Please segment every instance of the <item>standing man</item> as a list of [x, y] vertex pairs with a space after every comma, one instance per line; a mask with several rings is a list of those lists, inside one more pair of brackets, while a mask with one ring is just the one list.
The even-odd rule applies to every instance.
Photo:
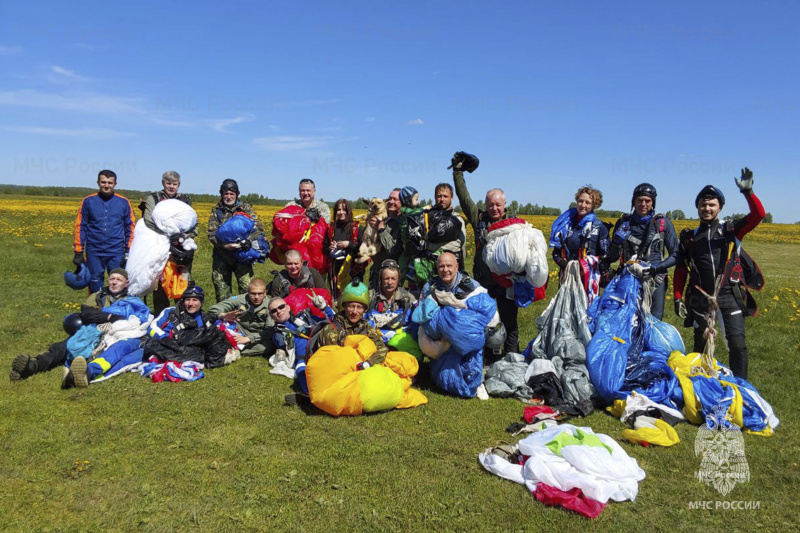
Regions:
[[94, 293], [100, 291], [104, 283], [105, 273], [124, 266], [133, 237], [135, 221], [132, 207], [128, 199], [114, 193], [117, 182], [116, 174], [110, 170], [100, 170], [97, 180], [99, 191], [83, 199], [76, 219], [74, 231], [74, 252], [73, 263], [78, 266], [85, 260], [90, 273], [89, 292]]
[[325, 203], [315, 199], [316, 192], [314, 180], [308, 179], [302, 179], [299, 183], [299, 198], [292, 201], [286, 204], [287, 206], [296, 205], [306, 209], [306, 213], [313, 222], [317, 222], [318, 218], [314, 219], [314, 213], [309, 213], [309, 210], [316, 210], [319, 216], [325, 220], [329, 226], [331, 223], [330, 207]]
[[[466, 225], [464, 219], [454, 212], [452, 201], [454, 196], [453, 187], [448, 183], [439, 183], [435, 189], [435, 203], [429, 212], [429, 228], [427, 242], [427, 251], [436, 256], [445, 251], [454, 253], [458, 259], [460, 267], [465, 269], [464, 262], [466, 255]], [[457, 224], [456, 231], [451, 235], [445, 228], [449, 219], [455, 219]], [[439, 235], [443, 238], [438, 239]]]
[[235, 341], [245, 347], [241, 351], [241, 355], [255, 355], [264, 356], [268, 351], [271, 331], [266, 330], [275, 324], [269, 314], [266, 299], [266, 283], [263, 279], [255, 278], [250, 282], [247, 293], [243, 295], [235, 295], [212, 306], [209, 311], [214, 318], [237, 323], [242, 333], [241, 335], [235, 334]]
[[[167, 171], [162, 176], [162, 182], [163, 190], [148, 195], [139, 205], [146, 226], [153, 231], [159, 232], [153, 221], [152, 213], [157, 203], [170, 199], [177, 199], [191, 206], [192, 202], [189, 196], [178, 192], [181, 181], [180, 175], [174, 171]], [[193, 256], [187, 257], [189, 253], [185, 251], [176, 243], [172, 243], [170, 259], [177, 263], [181, 271], [190, 274]], [[154, 313], [157, 315], [171, 304], [159, 280], [158, 284], [153, 294], [153, 301]], [[197, 238], [197, 232], [196, 227], [178, 238]], [[176, 257], [173, 252], [177, 253], [181, 257]]]
[[453, 176], [456, 193], [461, 207], [469, 222], [473, 227], [475, 238], [475, 253], [473, 265], [473, 273], [474, 279], [487, 289], [488, 293], [497, 303], [498, 313], [506, 331], [506, 339], [504, 345], [504, 352], [519, 353], [518, 307], [514, 300], [507, 298], [505, 289], [497, 284], [483, 258], [483, 249], [486, 244], [486, 238], [489, 226], [498, 221], [509, 218], [506, 208], [506, 198], [502, 189], [491, 189], [486, 193], [485, 200], [486, 210], [480, 210], [469, 194], [462, 169], [462, 162], [458, 153], [452, 158]]
[[649, 263], [649, 267], [644, 267], [637, 263], [630, 265], [629, 270], [643, 281], [653, 280], [653, 284], [642, 284], [642, 290], [647, 290], [648, 285], [652, 291], [652, 296], [650, 312], [657, 319], [662, 320], [668, 280], [667, 271], [676, 264], [679, 243], [673, 224], [662, 214], [655, 212], [657, 192], [654, 186], [648, 183], [641, 183], [633, 191], [631, 202], [632, 212], [621, 217], [615, 224], [608, 254], [602, 264], [602, 270], [606, 270], [618, 259], [623, 266], [630, 261], [640, 261]]
[[[753, 192], [753, 175], [749, 168], [743, 168], [740, 178], [734, 178], [737, 186], [745, 197], [750, 211], [748, 215], [726, 222], [720, 221], [718, 216], [725, 203], [725, 198], [721, 190], [711, 185], [705, 186], [697, 196], [695, 201], [700, 221], [699, 228], [682, 230], [674, 285], [675, 313], [694, 327], [694, 351], [702, 353], [708, 335], [715, 335], [714, 331], [707, 331], [709, 324], [709, 313], [715, 314], [709, 297], [715, 298], [719, 311], [722, 315], [729, 352], [729, 366], [734, 375], [744, 379], [748, 378], [748, 355], [745, 336], [745, 317], [753, 314], [754, 308], [747, 304], [750, 297], [746, 290], [747, 281], [755, 288], [764, 283], [757, 268], [747, 268], [753, 261], [741, 250], [740, 241], [764, 219], [766, 215], [763, 205]], [[683, 298], [688, 272], [689, 286], [685, 304]]]
[[386, 201], [387, 217], [384, 221], [373, 217], [368, 217], [367, 222], [378, 230], [378, 234], [382, 247], [380, 251], [372, 258], [373, 262], [369, 278], [371, 290], [378, 291], [381, 266], [385, 260], [393, 260], [398, 263], [402, 250], [401, 227], [401, 213], [400, 188], [395, 188], [390, 193]]
[[215, 288], [216, 298], [218, 302], [229, 298], [232, 294], [232, 277], [236, 275], [238, 286], [238, 293], [247, 292], [253, 273], [252, 263], [245, 264], [238, 261], [235, 253], [241, 249], [241, 244], [237, 243], [222, 244], [217, 241], [216, 233], [218, 228], [237, 213], [244, 213], [253, 219], [255, 223], [255, 229], [247, 239], [251, 242], [264, 234], [264, 226], [249, 203], [239, 201], [240, 192], [236, 181], [232, 179], [225, 179], [220, 186], [220, 201], [211, 211], [208, 226], [208, 238], [213, 245], [212, 262], [212, 280]]

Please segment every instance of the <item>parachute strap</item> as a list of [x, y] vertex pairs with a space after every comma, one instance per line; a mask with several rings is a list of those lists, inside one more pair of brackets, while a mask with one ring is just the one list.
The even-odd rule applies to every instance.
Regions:
[[717, 334], [716, 323], [717, 311], [719, 307], [717, 298], [722, 285], [724, 281], [724, 274], [718, 275], [715, 281], [715, 287], [713, 295], [709, 294], [701, 288], [699, 284], [694, 287], [707, 299], [708, 303], [705, 314], [706, 324], [706, 328], [703, 335], [706, 340], [701, 359], [701, 367], [703, 372], [714, 378], [718, 378], [718, 372], [715, 367], [714, 363], [715, 343]]

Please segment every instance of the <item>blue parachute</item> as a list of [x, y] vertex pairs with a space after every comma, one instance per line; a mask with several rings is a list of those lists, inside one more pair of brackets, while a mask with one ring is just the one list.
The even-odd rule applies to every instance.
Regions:
[[609, 404], [618, 398], [624, 398], [633, 391], [643, 394], [655, 402], [678, 407], [683, 404], [680, 386], [674, 373], [667, 363], [670, 353], [674, 351], [684, 351], [684, 345], [680, 335], [674, 327], [643, 313], [638, 303], [640, 283], [636, 277], [625, 271], [610, 282], [601, 296], [593, 301], [587, 312], [594, 335], [587, 346], [587, 368], [592, 382], [601, 398]]

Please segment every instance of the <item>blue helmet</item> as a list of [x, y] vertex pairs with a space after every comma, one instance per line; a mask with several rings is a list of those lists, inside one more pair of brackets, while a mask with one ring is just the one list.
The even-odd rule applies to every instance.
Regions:
[[182, 300], [189, 298], [196, 298], [203, 302], [205, 297], [204, 290], [198, 285], [189, 285], [184, 291], [181, 297]]
[[79, 290], [86, 288], [89, 284], [91, 275], [88, 268], [85, 264], [81, 263], [75, 272], [65, 271], [64, 274], [64, 280], [66, 285], [72, 289]]
[[706, 185], [698, 194], [695, 201], [695, 206], [698, 207], [701, 201], [715, 198], [719, 200], [720, 208], [724, 207], [725, 201], [724, 195], [720, 189], [712, 185]]

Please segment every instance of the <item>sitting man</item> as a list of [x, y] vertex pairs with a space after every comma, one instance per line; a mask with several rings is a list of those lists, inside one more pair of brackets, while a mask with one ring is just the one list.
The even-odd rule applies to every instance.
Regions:
[[382, 263], [378, 274], [380, 279], [379, 290], [370, 290], [369, 317], [379, 329], [390, 328], [394, 329], [404, 326], [410, 312], [417, 302], [416, 298], [407, 290], [400, 286], [400, 266], [394, 259], [387, 259]]
[[475, 291], [482, 288], [480, 284], [471, 278], [464, 272], [460, 272], [457, 256], [451, 252], [443, 252], [437, 259], [436, 265], [438, 276], [435, 276], [424, 285], [420, 293], [420, 301], [430, 295], [437, 299], [435, 291], [442, 291], [448, 293], [452, 293], [457, 299], [461, 300], [465, 299]]
[[275, 354], [270, 358], [270, 362], [275, 368], [269, 373], [275, 373], [296, 379], [298, 386], [303, 394], [308, 393], [305, 377], [305, 372], [308, 341], [314, 327], [318, 324], [333, 319], [335, 314], [333, 310], [320, 295], [313, 298], [314, 306], [322, 310], [326, 318], [316, 317], [308, 308], [295, 314], [283, 298], [277, 297], [271, 298], [267, 304], [271, 318], [274, 322], [271, 340], [272, 344], [275, 348]]
[[[382, 339], [381, 333], [369, 324], [364, 315], [368, 308], [369, 302], [369, 290], [365, 284], [359, 282], [348, 284], [342, 292], [340, 300], [343, 307], [343, 311], [336, 313], [330, 321], [321, 326], [320, 330], [312, 334], [308, 342], [306, 359], [312, 356], [317, 349], [324, 346], [344, 346], [345, 338], [351, 335], [364, 335], [368, 337], [375, 343], [377, 350], [369, 359], [358, 364], [356, 369], [364, 370], [372, 366], [381, 364], [385, 360], [388, 350]], [[298, 378], [298, 384], [303, 392], [290, 394], [285, 397], [286, 405], [307, 404], [308, 399], [307, 395], [308, 391], [304, 373], [305, 367], [305, 360], [301, 366], [299, 362], [296, 370]], [[276, 313], [288, 313], [288, 309], [280, 309]], [[303, 372], [302, 378], [299, 372]]]
[[233, 296], [214, 305], [209, 310], [209, 314], [218, 319], [228, 322], [235, 322], [243, 334], [234, 333], [234, 337], [237, 343], [245, 347], [241, 350], [241, 355], [266, 355], [270, 340], [262, 336], [265, 329], [273, 325], [273, 321], [270, 317], [266, 302], [266, 283], [263, 279], [255, 278], [250, 283], [246, 294]]
[[[108, 286], [90, 295], [81, 307], [80, 318], [76, 328], [68, 333], [72, 336], [81, 325], [110, 323], [127, 317], [104, 313], [102, 309], [127, 296], [128, 278], [127, 271], [119, 267], [111, 271], [108, 278]], [[68, 358], [67, 339], [50, 345], [47, 351], [35, 357], [25, 354], [18, 355], [12, 363], [12, 369], [9, 376], [11, 381], [26, 379], [36, 373], [48, 371], [65, 363]]]
[[343, 346], [345, 337], [352, 335], [366, 335], [376, 344], [377, 350], [368, 360], [359, 365], [359, 370], [382, 363], [388, 350], [384, 343], [380, 332], [370, 325], [364, 317], [370, 303], [369, 290], [366, 285], [360, 282], [355, 282], [347, 285], [343, 291], [340, 300], [343, 310], [335, 315], [330, 323], [324, 326], [319, 335], [318, 342], [312, 349], [322, 346], [336, 345]]
[[[458, 261], [454, 253], [444, 252], [437, 258], [437, 268], [438, 276], [433, 277], [423, 288], [420, 295], [421, 305], [414, 314], [428, 307], [428, 296], [441, 308], [450, 307], [465, 309], [471, 308], [465, 301], [474, 297], [479, 300], [485, 293], [487, 300], [482, 302], [481, 307], [473, 310], [482, 315], [476, 322], [480, 322], [483, 335], [481, 342], [484, 348], [490, 350], [495, 359], [501, 354], [506, 335], [505, 330], [498, 313], [496, 303], [489, 296], [487, 290], [463, 272], [458, 272]], [[482, 381], [482, 375], [479, 371], [483, 363], [483, 347], [473, 351], [473, 356], [463, 359], [462, 364], [466, 366], [461, 370], [465, 375], [478, 373], [477, 379], [473, 376], [465, 386], [454, 391], [447, 388], [445, 390], [467, 397], [477, 396], [483, 400], [489, 399]], [[438, 374], [440, 370], [436, 363], [442, 364], [444, 354], [432, 365], [432, 374]], [[446, 339], [450, 342], [456, 342], [452, 339]], [[459, 351], [465, 346], [458, 346]], [[462, 359], [463, 353], [457, 357]], [[422, 347], [422, 338], [419, 343]]]
[[190, 285], [184, 292], [179, 302], [173, 307], [165, 309], [151, 324], [145, 336], [141, 339], [131, 339], [118, 342], [95, 358], [87, 360], [82, 357], [77, 357], [70, 368], [63, 387], [87, 387], [90, 382], [108, 373], [112, 374], [123, 365], [147, 360], [152, 355], [163, 361], [196, 362], [204, 364], [206, 368], [212, 368], [231, 363], [239, 358], [239, 350], [232, 349], [224, 333], [215, 326], [213, 318], [202, 311], [204, 292], [200, 286]]
[[279, 272], [275, 272], [275, 276], [268, 287], [268, 292], [271, 297], [277, 297], [286, 298], [295, 288], [326, 288], [324, 279], [317, 270], [304, 265], [301, 253], [296, 250], [288, 250], [285, 255], [285, 269]]

